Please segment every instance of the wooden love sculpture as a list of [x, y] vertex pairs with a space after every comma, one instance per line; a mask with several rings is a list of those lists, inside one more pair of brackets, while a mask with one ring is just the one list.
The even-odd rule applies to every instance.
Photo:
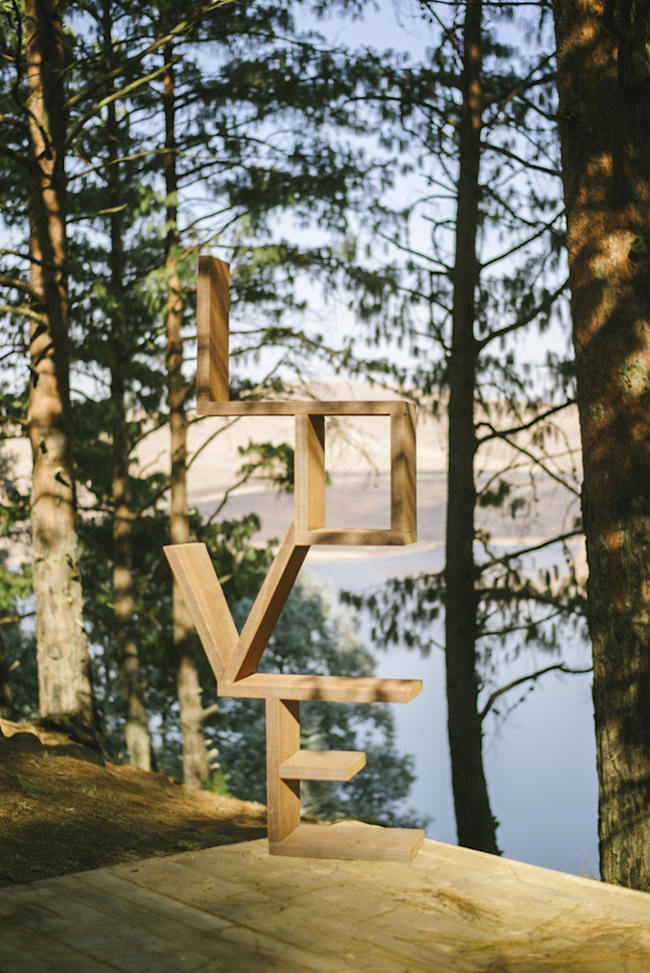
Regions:
[[[416, 540], [415, 407], [404, 401], [229, 401], [228, 365], [229, 265], [213, 257], [199, 257], [197, 308], [198, 340], [197, 413], [215, 416], [252, 415], [287, 415], [295, 417], [295, 515], [240, 634], [237, 630], [205, 545], [196, 543], [165, 546], [164, 550], [217, 680], [218, 696], [265, 699], [268, 831], [269, 853], [302, 857], [410, 861], [421, 845], [425, 834], [421, 830], [300, 823], [300, 779], [348, 781], [366, 764], [366, 754], [358, 751], [312, 751], [300, 749], [299, 701], [315, 699], [336, 702], [408, 702], [421, 692], [421, 680], [257, 673], [257, 666], [309, 549], [312, 544], [364, 545], [400, 545]], [[389, 529], [330, 529], [325, 523], [325, 416], [386, 415], [390, 417], [391, 457], [391, 521]]]

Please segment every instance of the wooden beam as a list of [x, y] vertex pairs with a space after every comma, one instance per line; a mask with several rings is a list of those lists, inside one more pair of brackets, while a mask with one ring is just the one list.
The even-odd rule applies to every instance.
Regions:
[[244, 626], [231, 659], [226, 669], [226, 680], [231, 681], [238, 680], [255, 672], [260, 659], [309, 549], [308, 545], [295, 545], [295, 531], [292, 523], [263, 583]]
[[267, 774], [267, 813], [269, 842], [283, 841], [300, 823], [300, 780], [283, 780], [280, 773], [280, 765], [298, 752], [300, 744], [299, 702], [275, 698], [266, 700], [266, 752]]
[[300, 750], [280, 764], [280, 776], [284, 779], [313, 780], [347, 781], [357, 774], [366, 764], [366, 753], [359, 751], [324, 751]]
[[222, 679], [235, 649], [239, 636], [205, 544], [198, 543], [167, 545], [163, 549], [187, 606], [216, 679]]
[[197, 291], [197, 325], [198, 347], [197, 372], [197, 413], [206, 414], [206, 406], [211, 402], [227, 403], [229, 399], [229, 292], [230, 270], [227, 263], [211, 256], [203, 255], [199, 257]]
[[334, 825], [300, 823], [284, 840], [269, 839], [269, 854], [299, 857], [353, 860], [410, 862], [424, 842], [425, 832], [419, 829], [407, 829], [372, 827], [355, 823], [342, 822]]
[[377, 546], [398, 546], [412, 543], [418, 538], [415, 531], [374, 528], [324, 528], [296, 531], [295, 538], [296, 544], [315, 545]]
[[296, 531], [309, 530], [325, 527], [325, 424], [323, 415], [296, 415], [295, 421], [294, 480], [295, 512]]
[[234, 682], [219, 683], [219, 695], [240, 698], [279, 698], [298, 700], [319, 700], [337, 702], [377, 702], [408, 703], [422, 691], [422, 680], [384, 678], [255, 673]]
[[390, 419], [391, 437], [391, 529], [409, 535], [414, 542], [417, 537], [416, 492], [416, 456], [415, 411], [413, 407], [401, 414], [393, 414]]
[[204, 415], [220, 416], [259, 415], [277, 415], [294, 416], [298, 415], [363, 416], [374, 416], [402, 414], [406, 410], [412, 408], [411, 404], [403, 400], [329, 400], [325, 401], [307, 400], [256, 400], [214, 401], [202, 400], [200, 413]]

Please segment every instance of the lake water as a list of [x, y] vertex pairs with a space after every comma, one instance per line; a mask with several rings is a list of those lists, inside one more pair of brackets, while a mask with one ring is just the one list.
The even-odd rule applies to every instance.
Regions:
[[[524, 702], [502, 719], [489, 715], [485, 721], [484, 758], [492, 809], [500, 823], [498, 844], [507, 857], [575, 874], [598, 875], [597, 808], [597, 784], [590, 675], [567, 675], [550, 673], [538, 680]], [[407, 705], [394, 705], [398, 749], [414, 754], [417, 776], [408, 804], [433, 819], [427, 830], [427, 837], [456, 844], [447, 738], [444, 659], [441, 650], [424, 659], [416, 652], [400, 649], [377, 653], [378, 675], [423, 679], [423, 693]], [[407, 570], [416, 570], [423, 555], [357, 559], [310, 561], [307, 569], [332, 584], [335, 589], [356, 590]], [[527, 658], [499, 669], [497, 682], [504, 683], [518, 675], [557, 660]], [[580, 665], [588, 665], [587, 649], [578, 647]]]

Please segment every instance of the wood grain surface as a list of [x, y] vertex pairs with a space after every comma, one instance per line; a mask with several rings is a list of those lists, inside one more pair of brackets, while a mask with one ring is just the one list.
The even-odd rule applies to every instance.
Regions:
[[[0, 969], [5, 973], [121, 971], [215, 971], [253, 973], [272, 970], [285, 971], [396, 973], [477, 973], [492, 971], [527, 973], [646, 973], [650, 966], [650, 896], [476, 852], [427, 840], [411, 864], [269, 857], [266, 840], [123, 864], [113, 867], [0, 890]], [[347, 823], [346, 828], [368, 829], [366, 825]]]

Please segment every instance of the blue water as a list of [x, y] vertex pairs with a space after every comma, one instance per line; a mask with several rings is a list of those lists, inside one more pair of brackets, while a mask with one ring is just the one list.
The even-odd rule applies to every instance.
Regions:
[[[488, 716], [485, 722], [484, 758], [492, 809], [499, 821], [498, 842], [506, 857], [575, 874], [598, 875], [597, 825], [597, 786], [590, 675], [569, 676], [551, 673], [538, 680], [524, 701], [505, 717]], [[444, 662], [441, 650], [424, 659], [417, 653], [403, 648], [377, 653], [378, 675], [422, 678], [423, 693], [408, 705], [394, 705], [398, 748], [415, 756], [417, 777], [408, 804], [433, 819], [426, 832], [431, 839], [456, 843], [447, 743]], [[330, 582], [335, 589], [357, 590], [408, 570], [417, 570], [423, 554], [308, 563], [309, 571]], [[529, 656], [499, 667], [495, 684], [507, 683], [513, 677], [559, 660]], [[588, 666], [588, 648], [573, 645], [574, 663]], [[512, 703], [528, 689], [508, 695]]]

